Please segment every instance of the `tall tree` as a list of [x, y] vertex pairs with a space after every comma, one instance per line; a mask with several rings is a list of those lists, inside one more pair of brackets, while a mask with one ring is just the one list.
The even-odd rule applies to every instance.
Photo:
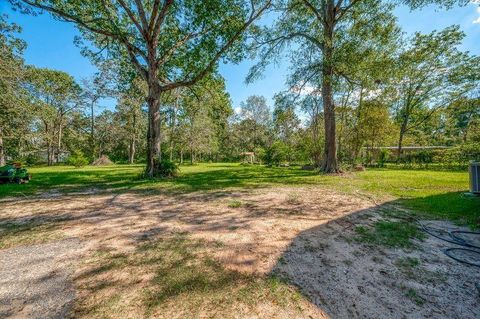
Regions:
[[143, 81], [137, 78], [131, 84], [128, 88], [120, 93], [120, 97], [118, 105], [116, 106], [117, 116], [121, 126], [122, 138], [127, 141], [128, 162], [133, 165], [137, 152], [137, 151], [140, 134], [145, 131], [146, 123], [143, 108], [145, 105], [144, 93], [145, 89]]
[[95, 112], [99, 102], [104, 98], [115, 95], [113, 86], [115, 83], [115, 73], [112, 69], [112, 65], [111, 61], [99, 64], [99, 71], [94, 74], [91, 78], [82, 80], [82, 95], [83, 103], [87, 104], [90, 112], [90, 156], [93, 161], [95, 159], [97, 146], [95, 135]]
[[[22, 84], [24, 77], [24, 68], [22, 56], [26, 43], [15, 36], [14, 34], [21, 31], [20, 27], [14, 24], [9, 23], [6, 16], [0, 15], [0, 166], [5, 165], [5, 161], [7, 145], [11, 145], [22, 136], [24, 136], [26, 126], [28, 122], [26, 118], [30, 113], [26, 111], [28, 103]], [[20, 148], [17, 142], [16, 149]]]
[[265, 135], [264, 133], [271, 120], [270, 111], [266, 101], [265, 97], [256, 95], [252, 95], [247, 98], [246, 101], [242, 102], [240, 106], [241, 108], [241, 121], [243, 121], [245, 126], [248, 131], [243, 133], [247, 136], [250, 136], [251, 150], [246, 151], [253, 151], [256, 147], [265, 142]]
[[328, 173], [338, 172], [335, 103], [335, 84], [341, 78], [349, 80], [358, 68], [352, 67], [352, 56], [358, 66], [368, 55], [364, 43], [381, 43], [387, 33], [394, 28], [394, 19], [385, 6], [378, 0], [328, 0], [324, 1], [310, 0], [290, 0], [288, 1], [279, 1], [276, 7], [281, 14], [273, 27], [263, 30], [256, 46], [260, 48], [260, 62], [251, 71], [247, 80], [254, 80], [269, 62], [276, 59], [282, 53], [284, 49], [294, 44], [297, 49], [292, 56], [293, 71], [290, 82], [299, 91], [309, 88], [320, 93], [322, 101], [325, 136], [324, 152], [321, 170]]
[[81, 90], [79, 86], [71, 76], [65, 72], [52, 70], [44, 68], [39, 68], [29, 67], [28, 74], [29, 92], [33, 98], [32, 102], [37, 106], [37, 110], [44, 124], [45, 140], [46, 138], [48, 164], [51, 165], [54, 158], [56, 163], [59, 163], [60, 157], [63, 153], [62, 144], [63, 131], [66, 124], [66, 118], [71, 112], [80, 107], [80, 100]]
[[[384, 33], [382, 29], [382, 24], [391, 22], [391, 15], [385, 14], [384, 5], [381, 0], [277, 0], [275, 6], [279, 15], [272, 27], [266, 27], [260, 35], [254, 49], [260, 48], [260, 61], [250, 72], [247, 82], [257, 78], [270, 61], [278, 62], [278, 58], [285, 48], [294, 46], [297, 50], [293, 55], [294, 76], [300, 80], [300, 88], [309, 85], [320, 89], [322, 99], [324, 118], [325, 142], [323, 159], [321, 170], [328, 173], [338, 172], [335, 102], [335, 82], [342, 78], [348, 79], [350, 70], [356, 69], [341, 67], [350, 64], [346, 57], [353, 57], [350, 53], [345, 55], [342, 53], [350, 51], [357, 52], [356, 57], [361, 60], [365, 56], [356, 50], [364, 46], [355, 45], [371, 39], [380, 39]], [[407, 0], [403, 1], [413, 7], [418, 7], [431, 3], [440, 3], [448, 6], [458, 2], [454, 0], [448, 0], [430, 1]], [[355, 33], [348, 33], [352, 28], [360, 31]]]
[[416, 33], [410, 45], [406, 47], [399, 57], [397, 75], [395, 87], [396, 93], [394, 100], [394, 108], [399, 127], [397, 156], [400, 157], [402, 150], [404, 136], [427, 121], [438, 110], [447, 106], [456, 99], [470, 91], [472, 85], [479, 81], [478, 72], [479, 59], [457, 49], [465, 35], [454, 25], [441, 31], [435, 31], [427, 35]]
[[195, 160], [196, 155], [206, 155], [210, 158], [218, 152], [220, 146], [223, 128], [226, 123], [226, 119], [231, 112], [231, 106], [229, 98], [225, 91], [225, 85], [222, 78], [217, 75], [211, 75], [199, 82], [190, 90], [186, 90], [181, 94], [179, 104], [180, 110], [178, 119], [180, 127], [183, 127], [183, 134], [177, 132], [177, 140], [181, 141], [189, 148], [190, 158], [192, 164]]
[[108, 0], [104, 1], [92, 0], [9, 0], [27, 11], [36, 8], [48, 11], [61, 20], [75, 23], [85, 37], [98, 47], [119, 59], [126, 59], [135, 67], [136, 71], [146, 82], [148, 86], [147, 98], [149, 117], [147, 167], [146, 173], [150, 176], [157, 176], [159, 168], [158, 163], [161, 157], [161, 128], [160, 99], [163, 93], [179, 87], [193, 85], [214, 69], [219, 59], [223, 57], [227, 60], [237, 61], [242, 58], [242, 45], [245, 41], [245, 32], [252, 24], [270, 5], [270, 0], [263, 1], [217, 0], [200, 1], [178, 0]]

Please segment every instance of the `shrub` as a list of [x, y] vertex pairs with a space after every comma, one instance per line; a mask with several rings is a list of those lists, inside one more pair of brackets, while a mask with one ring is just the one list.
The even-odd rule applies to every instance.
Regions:
[[158, 164], [159, 166], [159, 172], [157, 177], [173, 177], [177, 176], [179, 171], [178, 166], [178, 165], [173, 162], [169, 160], [164, 159]]
[[288, 147], [281, 141], [276, 141], [268, 148], [267, 149], [265, 155], [265, 162], [270, 165], [278, 165], [283, 162], [287, 160]]
[[467, 144], [463, 144], [459, 146], [453, 148], [449, 150], [448, 155], [451, 161], [452, 160], [457, 161], [461, 163], [467, 163], [470, 161], [480, 161], [480, 143], [471, 143]]
[[88, 160], [81, 151], [77, 150], [75, 151], [73, 151], [69, 157], [67, 163], [70, 165], [77, 167], [77, 168], [82, 167], [88, 164]]
[[386, 162], [388, 161], [389, 157], [389, 151], [385, 149], [382, 149], [380, 152], [378, 162], [378, 166], [382, 168], [384, 167]]
[[261, 147], [256, 147], [254, 151], [257, 161], [259, 161], [261, 163], [266, 161], [266, 153], [265, 149]]

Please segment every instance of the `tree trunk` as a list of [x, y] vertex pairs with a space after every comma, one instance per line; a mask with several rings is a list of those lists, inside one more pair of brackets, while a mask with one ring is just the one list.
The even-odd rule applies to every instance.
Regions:
[[183, 164], [183, 149], [184, 148], [180, 149], [180, 164]]
[[324, 26], [324, 42], [322, 80], [322, 96], [324, 109], [325, 139], [324, 157], [321, 170], [326, 173], [335, 173], [339, 172], [337, 157], [336, 138], [335, 108], [333, 98], [333, 60], [333, 40], [335, 12], [333, 1], [328, 1], [326, 22]]
[[91, 114], [90, 133], [91, 152], [91, 156], [94, 161], [95, 157], [95, 147], [94, 128], [95, 124], [94, 107], [94, 103], [96, 103], [92, 101], [91, 106]]
[[133, 164], [134, 163], [135, 151], [135, 139], [134, 137], [130, 140], [129, 147], [129, 164]]
[[360, 138], [360, 124], [362, 114], [363, 98], [363, 86], [361, 86], [360, 91], [359, 103], [358, 103], [356, 115], [356, 123], [354, 129], [355, 138], [354, 140], [352, 154], [352, 166], [356, 163], [358, 156], [362, 147], [363, 143]]
[[133, 109], [132, 120], [132, 134], [129, 147], [129, 163], [132, 164], [134, 163], [136, 150], [137, 129], [137, 120], [136, 111], [137, 110]]
[[57, 147], [55, 157], [55, 161], [57, 165], [59, 162], [61, 149], [62, 137], [63, 131], [62, 127], [63, 119], [63, 115], [60, 116], [58, 132]]
[[52, 165], [52, 158], [51, 149], [51, 145], [50, 141], [47, 141], [47, 165], [50, 166]]
[[407, 129], [408, 119], [408, 117], [405, 117], [402, 123], [400, 130], [399, 138], [398, 142], [397, 153], [397, 164], [400, 160], [400, 159], [402, 151], [402, 146], [404, 135]]
[[155, 84], [156, 79], [152, 79], [149, 84], [149, 92], [147, 100], [148, 108], [148, 117], [147, 144], [147, 162], [146, 173], [148, 177], [153, 177], [158, 176], [159, 170], [159, 164], [161, 160], [161, 150], [160, 146], [161, 142], [161, 131], [160, 96], [161, 93], [156, 82]]
[[2, 134], [2, 130], [0, 127], [0, 166], [4, 166], [5, 164], [5, 156], [3, 140]]
[[312, 120], [312, 139], [314, 142], [313, 159], [315, 167], [320, 167], [321, 165], [321, 149], [320, 145], [319, 126], [319, 116], [318, 111], [315, 111], [315, 113]]
[[173, 156], [174, 140], [173, 136], [175, 135], [176, 127], [176, 117], [178, 105], [178, 95], [175, 100], [175, 102], [172, 116], [171, 121], [170, 141], [169, 145], [170, 151], [170, 161], [173, 161]]

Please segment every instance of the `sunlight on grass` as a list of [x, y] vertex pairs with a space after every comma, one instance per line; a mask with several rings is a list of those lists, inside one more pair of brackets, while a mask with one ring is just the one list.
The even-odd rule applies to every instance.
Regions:
[[[170, 237], [164, 237], [148, 240], [133, 252], [127, 255], [110, 250], [99, 251], [86, 261], [89, 270], [78, 276], [83, 297], [76, 306], [76, 317], [98, 317], [107, 318], [130, 317], [157, 317], [168, 318], [180, 314], [198, 314], [201, 309], [215, 309], [217, 316], [225, 318], [234, 317], [235, 309], [246, 313], [246, 315], [255, 313], [254, 309], [259, 304], [281, 309], [288, 307], [291, 314], [301, 310], [301, 302], [307, 302], [294, 288], [275, 276], [262, 276], [242, 273], [226, 269], [217, 261], [209, 256], [209, 249], [214, 248], [215, 244], [191, 239], [184, 233], [177, 233]], [[128, 307], [134, 303], [135, 307]]]
[[0, 223], [0, 249], [5, 249], [21, 245], [28, 245], [37, 244], [59, 239], [64, 236], [60, 229], [60, 223], [57, 221], [49, 221], [47, 222], [39, 220], [32, 220], [18, 223], [8, 222]]
[[30, 168], [33, 178], [28, 185], [0, 184], [0, 197], [33, 195], [54, 190], [58, 192], [69, 192], [128, 191], [143, 192], [147, 195], [152, 192], [180, 192], [211, 191], [231, 189], [243, 189], [273, 186], [309, 186], [326, 187], [342, 193], [351, 194], [382, 200], [397, 200], [405, 206], [438, 218], [449, 219], [476, 225], [480, 219], [480, 199], [462, 195], [468, 190], [468, 174], [464, 172], [455, 172], [416, 170], [370, 169], [363, 172], [350, 173], [338, 176], [334, 175], [321, 175], [316, 172], [302, 170], [298, 167], [285, 167], [245, 166], [233, 163], [213, 163], [181, 166], [180, 176], [174, 179], [156, 180], [140, 179], [143, 165], [118, 165], [99, 167], [87, 167], [79, 169], [67, 166]]

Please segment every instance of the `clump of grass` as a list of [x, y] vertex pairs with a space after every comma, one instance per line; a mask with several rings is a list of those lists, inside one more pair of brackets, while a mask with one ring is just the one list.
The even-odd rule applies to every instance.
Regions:
[[52, 221], [30, 220], [31, 221], [19, 222], [8, 222], [0, 224], [0, 249], [4, 249], [22, 245], [27, 245], [43, 243], [53, 240], [59, 239], [63, 237], [62, 233], [59, 229], [59, 221]]
[[232, 200], [228, 203], [228, 207], [231, 208], [238, 208], [242, 206], [243, 204], [243, 202], [239, 200]]
[[406, 269], [411, 269], [416, 267], [420, 265], [420, 262], [417, 258], [413, 257], [405, 257], [403, 258], [399, 258], [395, 263], [399, 268]]
[[400, 258], [395, 261], [395, 264], [406, 277], [411, 279], [415, 278], [415, 272], [416, 272], [419, 265], [420, 265], [420, 261], [416, 258], [408, 257], [402, 257], [404, 258]]
[[420, 265], [420, 261], [416, 258], [412, 257], [403, 257], [405, 258], [400, 258], [395, 261], [395, 264], [398, 268], [408, 279], [412, 279], [422, 283], [434, 283], [445, 282], [447, 278], [446, 273], [439, 271], [432, 271], [425, 268]]
[[268, 303], [275, 307], [280, 307], [290, 311], [299, 308], [299, 303], [304, 302], [297, 290], [275, 275], [263, 276], [243, 273], [227, 269], [218, 261], [210, 257], [210, 251], [216, 248], [215, 243], [189, 239], [187, 234], [177, 234], [171, 237], [153, 239], [140, 246], [132, 253], [120, 254], [113, 251], [104, 251], [94, 255], [88, 262], [91, 269], [78, 278], [80, 286], [86, 293], [82, 294], [84, 298], [77, 303], [76, 316], [89, 318], [93, 316], [110, 318], [127, 317], [170, 317], [181, 313], [183, 317], [199, 317], [199, 309], [215, 309], [215, 314], [219, 317], [230, 317], [232, 309], [243, 309], [247, 312], [244, 317], [254, 317], [255, 305]]
[[415, 246], [411, 239], [417, 239], [421, 240], [425, 238], [425, 234], [418, 229], [415, 225], [404, 222], [382, 221], [378, 221], [372, 230], [364, 226], [358, 226], [355, 230], [358, 235], [355, 239], [360, 242], [369, 244], [382, 245], [389, 247], [412, 248]]
[[410, 288], [406, 291], [405, 295], [414, 302], [418, 305], [421, 306], [426, 302], [426, 299], [419, 295], [415, 289]]
[[289, 193], [287, 196], [287, 200], [285, 201], [289, 204], [293, 205], [297, 205], [301, 204], [301, 199], [299, 194], [297, 193]]

